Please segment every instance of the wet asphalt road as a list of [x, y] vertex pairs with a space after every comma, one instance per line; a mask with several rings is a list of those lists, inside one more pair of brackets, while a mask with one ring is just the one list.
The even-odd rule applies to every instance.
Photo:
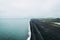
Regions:
[[29, 40], [60, 40], [60, 28], [56, 27], [54, 27], [54, 26], [44, 22], [40, 22], [39, 20], [31, 20], [30, 23], [31, 35], [31, 39]]

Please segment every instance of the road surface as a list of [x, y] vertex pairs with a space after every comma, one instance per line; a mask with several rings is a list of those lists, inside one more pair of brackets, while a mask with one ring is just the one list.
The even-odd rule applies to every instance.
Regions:
[[31, 20], [30, 23], [31, 35], [31, 39], [29, 40], [60, 40], [60, 28], [56, 27], [54, 27], [54, 26], [47, 23], [46, 22], [42, 22], [38, 20]]

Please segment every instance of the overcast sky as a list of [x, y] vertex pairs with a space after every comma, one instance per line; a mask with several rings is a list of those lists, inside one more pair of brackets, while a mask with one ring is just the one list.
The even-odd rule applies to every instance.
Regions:
[[60, 0], [0, 0], [0, 18], [32, 18], [32, 17], [36, 18], [41, 17], [39, 18], [44, 17], [60, 17]]

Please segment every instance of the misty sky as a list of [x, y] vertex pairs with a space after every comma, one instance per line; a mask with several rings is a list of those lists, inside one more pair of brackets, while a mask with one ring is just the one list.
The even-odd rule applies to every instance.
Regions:
[[60, 17], [60, 0], [0, 0], [0, 18], [33, 18], [31, 17], [36, 18], [41, 17], [39, 18], [44, 17]]

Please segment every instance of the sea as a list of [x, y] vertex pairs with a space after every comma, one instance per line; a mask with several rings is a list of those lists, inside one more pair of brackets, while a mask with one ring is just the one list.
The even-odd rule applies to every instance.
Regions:
[[0, 18], [0, 40], [27, 40], [28, 36], [29, 36], [28, 33], [29, 30], [28, 29], [30, 25], [29, 24], [30, 19], [28, 18]]

